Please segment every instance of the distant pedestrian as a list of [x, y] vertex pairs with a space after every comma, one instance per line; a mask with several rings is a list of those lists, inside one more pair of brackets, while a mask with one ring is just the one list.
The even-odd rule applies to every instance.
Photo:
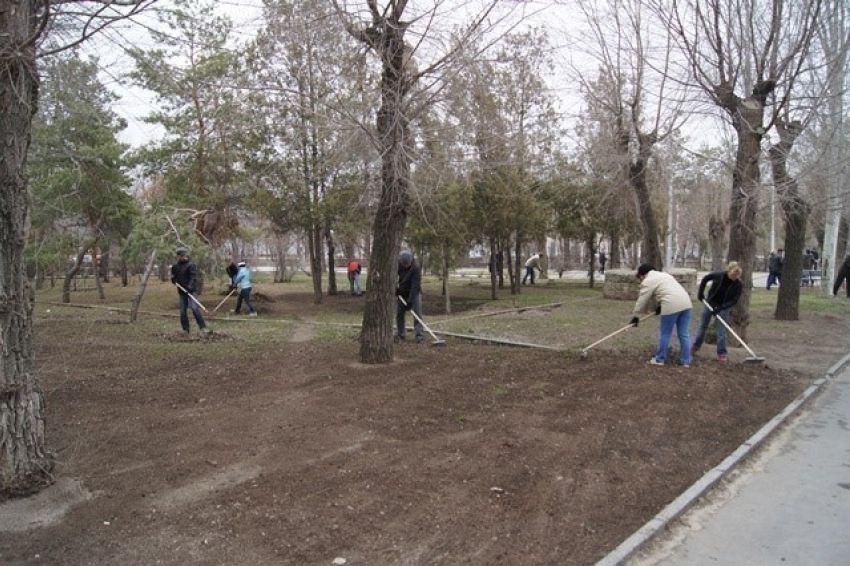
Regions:
[[850, 255], [848, 255], [838, 270], [835, 282], [833, 288], [833, 294], [836, 295], [840, 289], [842, 284], [846, 282], [846, 294], [849, 299], [850, 297]]
[[190, 308], [201, 332], [210, 333], [198, 304], [193, 299], [197, 290], [197, 269], [194, 263], [189, 258], [187, 249], [183, 247], [178, 247], [175, 252], [177, 261], [171, 266], [171, 282], [175, 285], [179, 285], [178, 290], [181, 326], [184, 332], [190, 333], [190, 324], [188, 316], [188, 310]]
[[[704, 276], [700, 284], [697, 298], [702, 305], [700, 325], [693, 343], [692, 354], [697, 353], [704, 341], [705, 335], [712, 317], [718, 317], [728, 324], [730, 310], [739, 300], [743, 287], [740, 277], [743, 271], [738, 263], [733, 261], [727, 265], [726, 271], [715, 271]], [[727, 352], [727, 330], [723, 323], [716, 324], [717, 342], [716, 346], [718, 361], [723, 362], [728, 361]], [[707, 301], [711, 307], [704, 306], [703, 300]], [[710, 282], [710, 289], [706, 295], [706, 287]]]
[[359, 260], [355, 259], [348, 263], [347, 273], [350, 286], [350, 293], [354, 296], [361, 296], [362, 294], [360, 283], [361, 267]]
[[532, 256], [526, 261], [525, 266], [525, 274], [521, 284], [526, 284], [526, 281], [530, 278], [531, 285], [535, 285], [535, 270], [540, 270], [540, 260], [544, 257], [544, 253], [539, 253]]
[[599, 270], [600, 274], [604, 274], [605, 272], [605, 268], [607, 260], [607, 256], [604, 251], [603, 251], [599, 253]]
[[673, 330], [676, 328], [681, 351], [680, 364], [684, 367], [690, 367], [691, 357], [689, 326], [692, 314], [692, 303], [689, 294], [672, 275], [657, 270], [650, 264], [643, 264], [638, 268], [636, 276], [641, 281], [639, 295], [634, 310], [634, 315], [630, 322], [634, 327], [640, 323], [639, 315], [647, 311], [654, 300], [656, 306], [655, 315], [661, 315], [659, 341], [656, 353], [649, 361], [649, 365], [664, 365]]
[[396, 289], [397, 303], [396, 321], [397, 325], [397, 339], [403, 342], [406, 338], [406, 311], [410, 310], [417, 315], [414, 319], [414, 328], [416, 341], [420, 343], [425, 341], [424, 328], [420, 322], [422, 318], [421, 301], [421, 270], [410, 252], [405, 251], [400, 254], [398, 269], [398, 285]]
[[772, 252], [769, 257], [768, 270], [769, 272], [766, 286], [767, 290], [771, 290], [771, 288], [774, 284], [779, 285], [781, 284], [781, 274], [784, 261], [784, 250], [780, 248], [776, 253]]
[[235, 309], [234, 314], [240, 314], [243, 301], [244, 301], [248, 310], [249, 316], [258, 316], [250, 297], [252, 289], [252, 273], [244, 261], [237, 263], [238, 271], [233, 282], [234, 286], [240, 289]]

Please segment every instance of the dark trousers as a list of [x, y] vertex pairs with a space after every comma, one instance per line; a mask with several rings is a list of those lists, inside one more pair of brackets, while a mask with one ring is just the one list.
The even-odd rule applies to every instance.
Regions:
[[526, 267], [526, 272], [521, 284], [525, 284], [527, 279], [530, 277], [531, 283], [532, 285], [535, 284], [535, 271], [533, 267]]
[[237, 302], [235, 308], [235, 313], [239, 314], [241, 310], [242, 302], [244, 301], [248, 309], [248, 312], [251, 313], [255, 312], [255, 310], [252, 301], [251, 303], [250, 295], [252, 288], [248, 287], [249, 288], [243, 288], [241, 289], [237, 298]]
[[773, 271], [769, 271], [766, 287], [769, 291], [773, 285], [777, 285], [781, 284], [780, 279], [781, 272]]
[[[411, 297], [407, 305], [397, 298], [397, 314], [396, 318], [397, 328], [397, 335], [401, 338], [406, 338], [406, 327], [405, 320], [407, 310], [412, 310], [420, 319], [422, 318], [421, 301], [421, 295], [416, 295], [415, 297]], [[417, 318], [414, 316], [414, 330], [417, 341], [424, 341], [424, 328]]]
[[198, 305], [187, 295], [187, 294], [181, 293], [179, 295], [180, 317], [181, 326], [184, 332], [190, 332], [190, 322], [188, 316], [188, 311], [190, 308], [200, 329], [204, 329], [206, 326], [205, 321]]

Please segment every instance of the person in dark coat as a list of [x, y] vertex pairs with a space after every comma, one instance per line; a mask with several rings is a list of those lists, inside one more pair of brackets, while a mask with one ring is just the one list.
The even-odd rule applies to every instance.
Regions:
[[414, 317], [414, 327], [416, 342], [424, 342], [424, 328], [420, 322], [422, 318], [421, 301], [421, 270], [410, 252], [405, 251], [400, 254], [398, 269], [398, 285], [396, 290], [397, 302], [397, 314], [396, 318], [397, 328], [397, 339], [401, 341], [406, 340], [406, 329], [405, 320], [407, 310], [412, 310], [419, 318]]
[[[702, 307], [700, 323], [693, 345], [692, 354], [696, 353], [704, 342], [705, 335], [712, 318], [717, 317], [728, 323], [730, 310], [739, 300], [743, 287], [740, 277], [743, 271], [738, 263], [733, 261], [728, 264], [726, 271], [717, 271], [707, 274], [702, 280], [699, 287], [697, 297]], [[727, 352], [727, 328], [721, 323], [716, 324], [718, 361], [723, 362], [728, 361]], [[706, 288], [709, 283], [712, 284], [706, 296]], [[703, 299], [709, 303], [710, 308], [704, 304]]]
[[226, 272], [230, 280], [230, 285], [231, 289], [235, 288], [234, 280], [238, 272], [238, 267], [232, 258], [228, 258], [228, 264], [226, 267]]
[[191, 309], [200, 330], [204, 333], [210, 332], [198, 305], [190, 296], [194, 296], [197, 290], [197, 269], [195, 265], [189, 258], [187, 248], [180, 247], [176, 249], [175, 253], [177, 260], [171, 267], [171, 284], [179, 285], [178, 290], [180, 310], [180, 323], [184, 332], [190, 333], [190, 324], [188, 316], [188, 309]]
[[835, 282], [833, 286], [833, 295], [836, 295], [840, 289], [842, 284], [846, 282], [846, 296], [850, 299], [850, 255], [848, 255], [838, 270]]
[[781, 274], [784, 261], [784, 249], [780, 249], [774, 254], [772, 251], [769, 257], [768, 270], [768, 277], [766, 287], [769, 291], [774, 284], [778, 285], [781, 284]]

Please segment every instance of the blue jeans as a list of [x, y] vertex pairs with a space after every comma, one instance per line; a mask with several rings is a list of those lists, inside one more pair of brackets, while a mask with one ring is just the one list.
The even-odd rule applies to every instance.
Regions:
[[525, 284], [528, 279], [530, 278], [532, 286], [533, 285], [535, 284], [535, 271], [533, 267], [527, 267], [525, 268], [526, 270], [525, 275], [522, 281], [522, 284]]
[[[705, 335], [712, 318], [711, 312], [707, 307], [703, 306], [701, 313], [700, 324], [693, 345], [693, 351], [698, 351], [704, 341]], [[720, 322], [716, 323], [717, 343], [717, 351], [718, 355], [727, 355], [727, 331], [725, 326]], [[730, 309], [723, 309], [718, 315], [728, 324]]]
[[250, 294], [252, 289], [250, 286], [246, 288], [242, 288], [239, 293], [234, 311], [236, 314], [240, 314], [242, 303], [244, 301], [248, 309], [248, 312], [251, 313], [256, 312], [250, 298]]
[[656, 361], [663, 363], [666, 359], [674, 327], [676, 328], [681, 351], [681, 364], [690, 366], [691, 362], [689, 327], [693, 309], [689, 308], [679, 312], [666, 315], [661, 315], [660, 330], [658, 349], [655, 355]]
[[180, 319], [181, 326], [184, 332], [190, 332], [190, 324], [188, 316], [188, 309], [191, 309], [199, 328], [203, 330], [206, 326], [205, 321], [199, 307], [194, 301], [190, 299], [188, 295], [183, 293], [179, 293]]
[[[397, 314], [396, 318], [398, 335], [401, 339], [406, 337], [406, 327], [405, 323], [406, 311], [410, 308], [420, 319], [422, 318], [421, 301], [421, 295], [417, 294], [415, 297], [411, 297], [406, 307], [401, 300], [397, 298]], [[422, 325], [416, 317], [414, 317], [414, 330], [417, 341], [424, 341], [424, 329]]]
[[349, 274], [350, 290], [351, 295], [361, 296], [362, 292], [360, 284], [360, 274]]

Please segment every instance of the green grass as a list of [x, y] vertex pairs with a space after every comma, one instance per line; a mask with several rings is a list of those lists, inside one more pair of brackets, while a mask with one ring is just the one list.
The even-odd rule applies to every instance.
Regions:
[[[434, 330], [553, 346], [575, 353], [595, 341], [627, 325], [632, 316], [633, 301], [604, 300], [600, 281], [592, 290], [585, 281], [561, 279], [540, 280], [536, 286], [523, 286], [520, 295], [512, 296], [507, 288], [498, 291], [498, 301], [490, 300], [489, 278], [452, 278], [450, 292], [453, 309], [451, 315], [445, 315], [440, 280], [425, 276], [423, 283], [426, 322]], [[238, 322], [232, 322], [226, 314], [228, 305], [232, 309], [233, 298], [209, 322], [214, 331], [230, 333], [235, 340], [216, 342], [216, 349], [224, 355], [242, 354], [290, 339], [301, 319], [313, 321], [316, 340], [329, 343], [356, 339], [362, 319], [362, 300], [345, 296], [316, 305], [304, 298], [312, 296], [312, 280], [300, 273], [291, 283], [273, 284], [262, 277], [255, 290], [276, 300], [270, 306], [275, 312], [252, 319], [240, 317]], [[144, 355], [192, 349], [190, 345], [149, 340], [151, 335], [180, 331], [177, 318], [157, 316], [153, 313], [177, 313], [175, 289], [168, 283], [153, 280], [146, 290], [139, 318], [135, 324], [126, 324], [128, 313], [109, 309], [129, 309], [131, 300], [136, 291], [136, 281], [126, 288], [114, 282], [106, 286], [106, 301], [100, 302], [93, 288], [72, 292], [72, 303], [92, 305], [92, 309], [72, 308], [50, 304], [61, 302], [61, 289], [57, 287], [37, 291], [35, 309], [36, 320], [48, 322], [70, 318], [83, 322], [82, 331], [97, 334], [101, 324], [114, 325], [116, 340], [133, 340]], [[842, 317], [850, 316], [850, 301], [843, 297], [821, 297], [818, 289], [803, 288], [800, 294], [800, 316], [827, 315]], [[637, 329], [624, 332], [598, 347], [602, 349], [614, 348], [625, 354], [650, 349], [656, 340], [657, 324], [649, 319]], [[754, 288], [751, 297], [751, 315], [755, 325], [772, 319], [777, 293]], [[208, 291], [201, 299], [211, 310], [223, 297], [221, 283], [209, 282]], [[333, 306], [349, 300], [361, 302], [348, 304], [347, 313]], [[510, 348], [492, 354], [496, 364], [499, 356], [510, 355]], [[794, 322], [772, 321], [777, 325], [793, 329]], [[561, 305], [517, 311], [555, 303]], [[499, 312], [491, 317], [478, 315]], [[699, 311], [699, 305], [695, 305], [694, 317]]]

